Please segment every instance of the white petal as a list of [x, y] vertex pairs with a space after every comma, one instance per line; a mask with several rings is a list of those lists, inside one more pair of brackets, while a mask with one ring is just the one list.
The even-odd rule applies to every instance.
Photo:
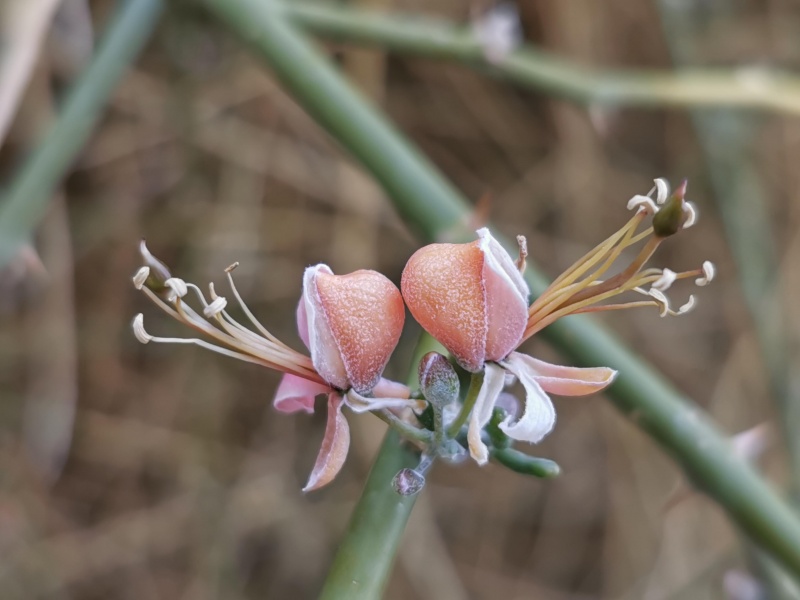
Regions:
[[662, 204], [666, 201], [669, 196], [669, 185], [666, 179], [662, 178], [654, 178], [655, 188], [657, 190], [656, 201], [658, 205]]
[[471, 415], [468, 431], [468, 440], [471, 457], [480, 465], [486, 464], [488, 460], [488, 449], [481, 439], [481, 432], [490, 419], [497, 399], [503, 388], [505, 380], [505, 371], [499, 366], [492, 363], [486, 363], [485, 368], [484, 379]]
[[345, 396], [345, 403], [356, 413], [361, 413], [388, 408], [410, 408], [418, 410], [424, 410], [426, 402], [419, 400], [404, 398], [371, 398], [361, 395], [353, 389], [350, 389]]
[[519, 354], [513, 353], [501, 364], [517, 376], [526, 390], [526, 399], [524, 413], [518, 421], [514, 422], [511, 416], [498, 426], [507, 435], [512, 439], [534, 443], [541, 441], [554, 427], [556, 416], [554, 407], [549, 397], [535, 379], [536, 373], [521, 359]]

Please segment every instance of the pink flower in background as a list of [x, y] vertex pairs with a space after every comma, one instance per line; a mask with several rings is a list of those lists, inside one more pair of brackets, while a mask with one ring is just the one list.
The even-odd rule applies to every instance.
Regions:
[[[285, 372], [275, 395], [274, 406], [281, 412], [313, 412], [315, 396], [324, 394], [328, 395], [328, 418], [323, 443], [305, 490], [314, 490], [330, 482], [340, 470], [347, 455], [350, 437], [348, 424], [342, 413], [342, 406], [346, 405], [357, 412], [419, 405], [417, 401], [409, 399], [409, 389], [404, 385], [381, 378], [381, 374], [399, 339], [404, 319], [404, 308], [400, 292], [385, 276], [373, 271], [360, 271], [337, 277], [325, 264], [307, 268], [303, 281], [303, 293], [297, 312], [299, 334], [312, 354], [310, 358], [294, 350], [276, 338], [258, 321], [241, 299], [231, 276], [234, 265], [225, 270], [232, 293], [255, 330], [238, 323], [226, 311], [227, 299], [216, 294], [212, 283], [209, 287], [209, 301], [196, 285], [171, 276], [165, 265], [153, 257], [142, 242], [141, 251], [146, 263], [133, 278], [134, 284], [165, 312], [201, 333], [214, 343], [201, 338], [173, 338], [155, 337], [145, 331], [141, 313], [135, 317], [132, 329], [141, 343], [158, 342], [194, 344], [222, 354]], [[184, 299], [191, 290], [203, 308], [198, 313]]]

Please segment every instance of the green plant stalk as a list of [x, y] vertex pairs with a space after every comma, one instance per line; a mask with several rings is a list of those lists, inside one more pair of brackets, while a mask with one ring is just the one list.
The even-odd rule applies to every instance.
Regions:
[[484, 377], [484, 371], [471, 374], [470, 381], [470, 385], [465, 399], [460, 411], [456, 418], [451, 424], [448, 430], [448, 436], [452, 438], [456, 437], [466, 422], [474, 407], [482, 385]]
[[163, 0], [126, 0], [113, 18], [92, 60], [71, 89], [55, 121], [15, 178], [0, 202], [0, 267], [4, 266], [16, 253], [19, 247], [30, 239], [36, 226], [46, 211], [53, 192], [70, 167], [91, 133], [114, 88], [130, 64], [138, 55], [154, 28], [164, 5]]
[[[387, 433], [369, 475], [360, 499], [354, 509], [343, 540], [337, 552], [320, 596], [321, 600], [368, 600], [380, 598], [387, 581], [403, 532], [418, 495], [402, 497], [395, 492], [391, 481], [400, 469], [416, 467], [420, 461], [419, 454], [403, 443], [395, 430], [390, 429]], [[413, 389], [418, 388], [417, 364], [424, 354], [432, 350], [443, 351], [441, 345], [428, 335], [423, 333], [414, 353], [408, 384]]]
[[294, 23], [309, 31], [334, 40], [381, 47], [408, 54], [454, 60], [484, 69], [491, 74], [523, 86], [582, 103], [594, 105], [656, 107], [718, 107], [722, 106], [761, 109], [800, 114], [800, 80], [795, 75], [769, 70], [755, 86], [745, 77], [746, 73], [720, 69], [686, 69], [676, 73], [648, 70], [613, 70], [595, 71], [553, 56], [530, 45], [523, 45], [504, 59], [493, 63], [486, 60], [483, 49], [467, 27], [440, 19], [358, 9], [337, 4], [289, 0], [266, 0], [278, 8]]
[[[464, 225], [470, 210], [461, 195], [393, 127], [340, 76], [330, 62], [272, 8], [259, 0], [199, 0], [265, 59], [296, 100], [382, 183], [404, 218], [430, 240]], [[800, 574], [800, 521], [773, 489], [744, 461], [737, 457], [728, 440], [705, 413], [687, 400], [656, 372], [626, 349], [610, 334], [583, 316], [565, 318], [545, 330], [544, 337], [580, 365], [609, 365], [621, 373], [608, 395], [618, 408], [652, 436], [681, 465], [693, 481], [726, 510], [732, 519], [754, 540], [788, 569]], [[527, 278], [535, 295], [544, 291], [545, 281], [529, 261]], [[393, 544], [395, 540], [383, 539], [380, 543]]]

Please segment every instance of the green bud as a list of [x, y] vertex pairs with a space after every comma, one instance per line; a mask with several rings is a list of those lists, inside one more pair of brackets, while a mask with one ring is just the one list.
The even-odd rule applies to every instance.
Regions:
[[419, 374], [420, 388], [428, 402], [439, 407], [445, 406], [457, 400], [460, 392], [460, 385], [457, 373], [446, 357], [438, 352], [429, 352], [423, 356], [419, 364]]
[[531, 456], [517, 450], [510, 448], [496, 449], [492, 451], [492, 457], [498, 462], [513, 471], [523, 474], [530, 475], [541, 478], [553, 478], [560, 475], [561, 470], [559, 465], [555, 462], [551, 460], [543, 458]]
[[662, 238], [673, 235], [682, 229], [688, 217], [686, 210], [684, 209], [685, 203], [685, 195], [688, 181], [684, 180], [673, 193], [662, 207], [655, 214], [652, 222], [655, 235]]

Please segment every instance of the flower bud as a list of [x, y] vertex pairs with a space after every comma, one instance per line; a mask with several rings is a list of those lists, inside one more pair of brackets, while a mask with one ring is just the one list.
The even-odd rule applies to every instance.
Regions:
[[404, 321], [404, 305], [399, 290], [389, 279], [374, 271], [362, 270], [346, 275], [336, 276], [324, 263], [306, 269], [303, 284], [303, 294], [297, 310], [298, 329], [303, 340], [310, 351], [313, 365], [320, 376], [332, 386], [340, 390], [352, 389], [361, 394], [367, 394], [378, 383], [383, 370], [399, 340]]
[[409, 260], [402, 275], [402, 291], [406, 304], [417, 321], [451, 352], [461, 366], [471, 372], [479, 371], [486, 360], [499, 361], [513, 351], [521, 340], [528, 318], [528, 288], [510, 256], [491, 235], [487, 228], [477, 231], [479, 239], [468, 244], [432, 244], [418, 250]]
[[666, 202], [653, 217], [653, 228], [655, 235], [663, 238], [673, 235], [682, 229], [688, 226], [687, 221], [691, 218], [692, 210], [688, 207], [685, 199], [685, 195], [688, 181], [684, 180], [673, 193]]
[[420, 388], [426, 400], [432, 404], [442, 407], [455, 401], [459, 397], [460, 385], [457, 373], [445, 356], [437, 352], [430, 352], [425, 354], [419, 364], [419, 376]]
[[138, 290], [143, 286], [157, 293], [160, 293], [168, 290], [166, 283], [172, 276], [166, 265], [152, 254], [147, 247], [144, 238], [140, 243], [139, 250], [144, 262], [144, 266], [147, 267], [147, 271], [141, 268], [137, 276], [143, 274], [144, 278], [141, 282], [134, 280]]

